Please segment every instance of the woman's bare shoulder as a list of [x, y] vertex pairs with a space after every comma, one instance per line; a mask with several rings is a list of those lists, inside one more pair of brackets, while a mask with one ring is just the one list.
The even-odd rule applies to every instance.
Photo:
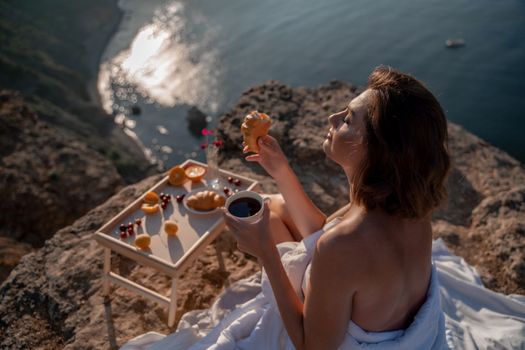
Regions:
[[413, 262], [419, 261], [423, 264], [429, 259], [431, 248], [432, 236], [430, 224], [422, 220], [410, 222], [383, 214], [373, 213], [359, 216], [355, 219], [350, 218], [344, 219], [327, 232], [319, 239], [318, 246], [323, 247], [326, 252], [325, 256], [329, 256], [339, 264], [343, 264], [347, 267], [359, 267], [359, 272], [369, 275], [386, 274], [392, 274], [403, 270], [407, 261]]
[[331, 261], [333, 265], [343, 265], [346, 271], [352, 267], [356, 261], [361, 265], [369, 256], [368, 252], [370, 248], [366, 236], [366, 225], [362, 222], [358, 222], [344, 219], [339, 223], [324, 233], [317, 242], [317, 250], [323, 256]]
[[326, 244], [334, 249], [334, 252], [339, 250], [344, 251], [351, 248], [350, 246], [359, 246], [366, 243], [367, 238], [376, 233], [372, 232], [377, 230], [378, 226], [374, 224], [373, 220], [365, 215], [350, 215], [352, 216], [343, 217], [339, 223], [335, 225], [320, 237], [321, 244]]
[[317, 250], [323, 252], [323, 256], [332, 261], [334, 265], [344, 266], [345, 271], [356, 270], [352, 275], [354, 279], [360, 274], [369, 274], [370, 270], [375, 268], [380, 261], [384, 261], [389, 254], [385, 254], [384, 229], [370, 217], [361, 217], [357, 219], [344, 219], [339, 223], [322, 235], [317, 244]]

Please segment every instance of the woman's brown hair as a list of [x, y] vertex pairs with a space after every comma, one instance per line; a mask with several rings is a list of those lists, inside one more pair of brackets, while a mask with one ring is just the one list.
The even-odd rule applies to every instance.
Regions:
[[367, 210], [380, 208], [391, 214], [407, 218], [420, 218], [431, 212], [446, 197], [445, 180], [450, 167], [447, 143], [448, 138], [446, 117], [439, 103], [433, 95], [421, 82], [409, 75], [396, 71], [390, 67], [379, 66], [369, 76], [368, 87], [373, 92], [367, 117], [365, 118], [366, 132], [365, 142], [366, 154], [359, 168], [353, 177], [351, 193], [353, 201], [364, 206]]

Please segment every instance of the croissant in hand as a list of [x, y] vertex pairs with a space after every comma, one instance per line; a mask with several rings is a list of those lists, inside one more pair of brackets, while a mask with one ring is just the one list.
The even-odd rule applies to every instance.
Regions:
[[248, 147], [248, 151], [259, 153], [259, 147], [257, 143], [257, 138], [267, 135], [269, 129], [271, 125], [271, 119], [267, 114], [254, 111], [245, 117], [243, 124], [241, 126], [241, 131], [243, 135], [245, 145]]

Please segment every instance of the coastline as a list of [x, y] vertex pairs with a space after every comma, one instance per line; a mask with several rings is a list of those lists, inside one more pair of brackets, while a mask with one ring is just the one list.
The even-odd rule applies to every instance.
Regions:
[[101, 107], [102, 103], [98, 92], [97, 85], [99, 69], [106, 47], [110, 42], [120, 25], [125, 12], [118, 6], [118, 0], [111, 0], [111, 3], [115, 5], [116, 13], [117, 15], [111, 23], [109, 23], [94, 34], [84, 40], [84, 45], [89, 56], [88, 60], [87, 60], [91, 76], [86, 85], [88, 93], [91, 99], [97, 106]]
[[103, 107], [101, 98], [98, 89], [99, 68], [107, 46], [111, 41], [113, 37], [118, 30], [125, 12], [118, 6], [119, 0], [112, 0], [111, 2], [114, 6], [114, 11], [117, 15], [111, 18], [114, 19], [91, 36], [84, 40], [84, 45], [89, 56], [87, 60], [90, 77], [86, 84], [86, 89], [92, 103], [105, 114], [108, 116], [108, 126], [112, 128], [111, 138], [118, 144], [123, 147], [131, 153], [134, 158], [144, 158], [149, 164], [154, 165], [142, 144], [134, 138], [129, 135], [115, 124], [111, 115], [106, 113]]
[[[61, 17], [57, 17], [54, 8], [36, 4], [28, 6], [16, 3], [0, 3], [0, 9], [13, 15], [0, 17], [0, 37], [6, 44], [0, 55], [0, 88], [21, 93], [27, 106], [38, 115], [41, 120], [55, 127], [62, 133], [72, 135], [74, 139], [83, 143], [110, 160], [126, 183], [134, 183], [155, 172], [154, 166], [148, 160], [143, 150], [116, 125], [110, 115], [102, 108], [96, 87], [99, 65], [106, 47], [117, 29], [124, 14], [118, 6], [118, 0], [81, 0], [74, 2], [58, 0], [54, 6], [61, 8]], [[40, 31], [39, 37], [32, 34], [36, 31]]]
[[[117, 5], [117, 0], [110, 0], [91, 7], [92, 15], [103, 14], [92, 22], [79, 22], [82, 18], [68, 16], [70, 23], [77, 23], [81, 29], [74, 28], [73, 42], [63, 39], [61, 51], [76, 49], [76, 60], [57, 54], [65, 60], [59, 62], [78, 72], [78, 81], [72, 81], [60, 76], [50, 76], [74, 94], [78, 93], [73, 106], [53, 100], [45, 100], [45, 91], [52, 90], [53, 85], [40, 85], [40, 96], [30, 89], [19, 91], [8, 84], [0, 84], [2, 122], [0, 126], [3, 149], [0, 165], [1, 188], [8, 198], [0, 206], [5, 214], [2, 219], [0, 271], [0, 283], [4, 280], [23, 255], [41, 247], [57, 230], [69, 224], [108, 198], [125, 185], [136, 182], [156, 172], [139, 145], [113, 122], [112, 118], [103, 110], [96, 88], [98, 68], [105, 49], [118, 27], [123, 16]], [[48, 109], [48, 120], [28, 102], [37, 98], [62, 109]], [[46, 205], [31, 211], [23, 220], [15, 220], [22, 207], [33, 201], [44, 201]], [[28, 71], [39, 67], [37, 61], [22, 66]], [[24, 193], [27, 200], [11, 200], [18, 197], [17, 193]], [[69, 187], [66, 194], [58, 195], [61, 186]], [[9, 65], [0, 65], [0, 72], [9, 72]], [[49, 32], [53, 31], [53, 21], [49, 25]], [[23, 168], [42, 170], [34, 172]], [[69, 97], [64, 94], [64, 102]]]

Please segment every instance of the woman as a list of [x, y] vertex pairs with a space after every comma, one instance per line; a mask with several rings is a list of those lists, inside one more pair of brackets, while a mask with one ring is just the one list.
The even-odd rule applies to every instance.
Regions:
[[[227, 224], [235, 235], [240, 249], [259, 258], [270, 283], [286, 331], [296, 349], [335, 349], [345, 344], [349, 324], [359, 334], [395, 334], [410, 326], [421, 307], [428, 300], [433, 271], [431, 260], [432, 238], [431, 213], [445, 197], [444, 181], [449, 169], [446, 118], [437, 100], [421, 83], [412, 77], [387, 67], [379, 67], [370, 74], [368, 88], [341, 111], [328, 117], [330, 129], [322, 146], [327, 156], [343, 168], [349, 183], [349, 203], [327, 218], [307, 196], [288, 163], [276, 140], [270, 136], [259, 139], [260, 153], [245, 157], [248, 161], [257, 162], [275, 179], [281, 194], [270, 196], [270, 204], [265, 204], [265, 216], [256, 224], [245, 224], [225, 212]], [[307, 239], [312, 234], [316, 235], [312, 261], [307, 271], [304, 301], [293, 286], [281, 260], [283, 254], [278, 249], [282, 243]], [[442, 330], [442, 318], [438, 314], [428, 327]], [[443, 334], [437, 331], [430, 343], [434, 347], [440, 347]]]

